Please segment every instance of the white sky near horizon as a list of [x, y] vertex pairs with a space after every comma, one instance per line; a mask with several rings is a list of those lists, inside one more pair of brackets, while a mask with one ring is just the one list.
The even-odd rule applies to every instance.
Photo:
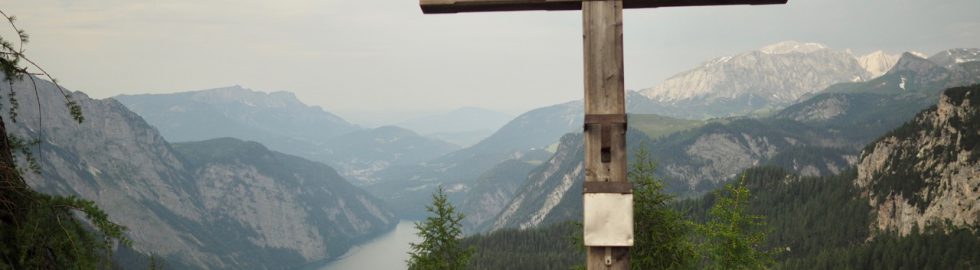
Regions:
[[[415, 0], [68, 0], [0, 0], [0, 10], [18, 17], [18, 25], [32, 35], [27, 54], [56, 76], [68, 88], [101, 98], [122, 94], [165, 93], [239, 85], [263, 92], [292, 91], [307, 104], [318, 105], [354, 121], [395, 122], [409, 116], [465, 106], [483, 107], [516, 115], [530, 109], [582, 98], [581, 16], [579, 12], [529, 12], [422, 15]], [[912, 50], [930, 54], [953, 47], [980, 47], [980, 0], [925, 1], [921, 0], [790, 0], [788, 5], [759, 6], [697, 7], [628, 10], [624, 15], [626, 83], [627, 89], [651, 88], [671, 76], [713, 58], [751, 50], [784, 40], [819, 42], [838, 49], [852, 49], [857, 55], [881, 49], [892, 54]], [[0, 32], [6, 38], [13, 32], [4, 28]]]

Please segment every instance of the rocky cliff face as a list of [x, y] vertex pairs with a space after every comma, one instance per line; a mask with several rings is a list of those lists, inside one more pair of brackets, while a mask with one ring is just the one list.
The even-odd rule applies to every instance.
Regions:
[[[581, 134], [568, 134], [561, 138], [560, 144], [554, 156], [533, 171], [528, 176], [526, 181], [501, 211], [494, 220], [490, 220], [484, 227], [491, 231], [506, 228], [528, 228], [538, 226], [547, 219], [554, 221], [566, 220], [572, 217], [567, 211], [576, 211], [581, 212], [581, 187], [584, 180], [584, 164], [583, 160], [584, 150]], [[559, 204], [565, 207], [558, 208]], [[580, 202], [576, 206], [575, 202]]]
[[564, 134], [582, 128], [582, 102], [570, 102], [532, 110], [519, 116], [505, 125], [491, 136], [472, 146], [446, 154], [421, 164], [405, 166], [393, 166], [378, 173], [379, 182], [364, 188], [385, 199], [400, 213], [409, 218], [416, 218], [425, 215], [424, 207], [431, 199], [431, 195], [437, 186], [441, 185], [447, 188], [447, 192], [455, 202], [461, 202], [475, 186], [481, 175], [504, 161], [514, 159], [525, 159], [529, 155], [537, 155], [545, 147], [554, 143]]
[[535, 164], [540, 164], [540, 161], [530, 162], [517, 159], [513, 159], [502, 162], [483, 174], [468, 193], [459, 208], [467, 217], [463, 220], [466, 233], [481, 231], [483, 224], [497, 216], [507, 205], [519, 189], [525, 182], [531, 170], [535, 168]]
[[701, 66], [670, 78], [658, 86], [641, 91], [644, 95], [668, 108], [676, 108], [657, 113], [672, 116], [701, 118], [722, 116], [739, 115], [760, 111], [773, 110], [789, 104], [804, 96], [824, 89], [834, 83], [865, 80], [872, 77], [853, 55], [844, 51], [836, 51], [815, 43], [783, 42], [755, 51], [715, 59], [705, 63]]
[[[659, 161], [659, 172], [664, 178], [685, 185], [680, 187], [669, 185], [667, 191], [698, 194], [710, 190], [717, 184], [732, 178], [746, 168], [773, 163], [777, 163], [797, 172], [812, 175], [820, 175], [850, 166], [848, 149], [858, 147], [829, 132], [793, 121], [765, 119], [739, 119], [724, 123], [713, 123], [697, 129], [668, 136], [653, 143], [649, 148], [655, 159]], [[797, 158], [783, 153], [799, 152], [803, 149], [841, 149], [841, 151], [824, 151], [830, 155], [823, 158]]]
[[[557, 223], [580, 218], [582, 211], [582, 183], [584, 179], [584, 145], [582, 133], [569, 133], [562, 137], [555, 153], [545, 162], [534, 168], [512, 198], [494, 219], [486, 221], [481, 228], [485, 231], [492, 231], [504, 228], [528, 228]], [[630, 128], [627, 133], [628, 156], [632, 157], [634, 151], [641, 145], [650, 146], [654, 142], [642, 132]]]
[[[228, 138], [199, 142], [175, 144], [174, 148], [186, 162], [207, 216], [202, 220], [206, 223], [231, 223], [239, 226], [225, 242], [242, 241], [261, 248], [292, 250], [300, 256], [299, 262], [307, 262], [340, 255], [356, 240], [386, 230], [397, 221], [392, 212], [386, 210], [378, 200], [348, 183], [333, 169], [325, 165], [300, 158], [270, 151], [260, 144]], [[242, 260], [249, 260], [250, 252], [244, 251], [232, 254], [242, 256]], [[228, 232], [227, 227], [212, 233]]]
[[874, 227], [883, 230], [894, 230], [903, 235], [908, 233], [916, 226], [922, 228], [931, 222], [950, 222], [955, 225], [971, 225], [980, 224], [980, 152], [976, 148], [980, 141], [980, 85], [949, 89], [943, 93], [937, 106], [919, 114], [910, 122], [880, 139], [865, 150], [858, 166], [857, 186], [863, 189], [877, 217]]
[[874, 78], [884, 74], [895, 65], [901, 56], [902, 55], [891, 55], [879, 50], [860, 57], [858, 59], [859, 64], [866, 70], [867, 70], [871, 78]]
[[81, 105], [86, 121], [80, 125], [72, 121], [64, 105], [64, 99], [53, 85], [45, 81], [38, 81], [41, 113], [35, 103], [34, 91], [27, 80], [14, 85], [20, 105], [17, 124], [8, 124], [10, 131], [22, 137], [41, 139], [40, 153], [35, 153], [42, 166], [41, 174], [26, 174], [29, 184], [43, 192], [77, 196], [95, 201], [115, 221], [129, 228], [128, 236], [133, 240], [135, 250], [164, 257], [169, 265], [182, 269], [283, 269], [338, 256], [358, 240], [384, 231], [395, 223], [393, 214], [371, 197], [353, 187], [328, 167], [277, 153], [249, 144], [242, 145], [205, 143], [191, 145], [191, 149], [213, 149], [225, 156], [215, 157], [183, 151], [164, 140], [156, 130], [114, 99], [94, 100], [76, 91], [72, 97]]

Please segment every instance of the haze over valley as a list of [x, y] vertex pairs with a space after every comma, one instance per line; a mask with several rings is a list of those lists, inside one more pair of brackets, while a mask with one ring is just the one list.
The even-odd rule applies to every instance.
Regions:
[[[504, 114], [474, 107], [404, 122], [404, 126], [361, 127], [319, 107], [308, 105], [289, 92], [262, 92], [236, 86], [169, 94], [124, 95], [104, 100], [90, 99], [82, 92], [73, 93], [89, 121], [72, 126], [53, 85], [43, 81], [38, 91], [45, 113], [39, 116], [34, 106], [23, 107], [11, 132], [27, 137], [39, 136], [33, 119], [41, 119], [45, 126], [41, 175], [27, 175], [31, 185], [46, 192], [75, 195], [94, 200], [130, 229], [134, 252], [160, 255], [171, 265], [193, 268], [243, 268], [303, 265], [336, 258], [359, 243], [392, 229], [399, 219], [416, 220], [425, 216], [424, 207], [436, 187], [442, 186], [467, 217], [464, 228], [470, 234], [513, 228], [529, 229], [576, 219], [581, 211], [582, 151], [582, 102], [576, 101], [534, 109], [500, 124]], [[921, 53], [855, 55], [818, 44], [789, 41], [708, 61], [646, 90], [630, 92], [627, 99], [631, 128], [627, 135], [631, 151], [643, 144], [659, 163], [658, 173], [671, 193], [683, 198], [700, 196], [749, 168], [763, 165], [779, 167], [803, 177], [840, 175], [855, 166], [868, 166], [866, 146], [938, 102], [945, 109], [940, 97], [946, 88], [980, 83], [980, 49], [951, 49], [923, 58]], [[980, 209], [970, 202], [966, 208], [947, 208], [937, 217], [953, 217], [954, 224], [972, 225]], [[496, 129], [473, 144], [448, 142], [438, 134]], [[899, 219], [878, 225], [907, 233], [910, 219]], [[975, 175], [957, 180], [939, 180], [977, 186]], [[913, 215], [921, 227], [932, 211]], [[859, 184], [874, 180], [860, 168]], [[975, 161], [956, 166], [977, 167]], [[30, 87], [21, 81], [14, 89]], [[30, 92], [19, 98], [34, 100]], [[227, 245], [234, 238], [242, 244]]]
[[[110, 240], [105, 247], [85, 242], [77, 247], [109, 251], [100, 262], [114, 269], [259, 269], [406, 269], [431, 236], [424, 228], [434, 220], [459, 230], [452, 250], [471, 251], [465, 269], [569, 269], [583, 264], [582, 225], [586, 168], [585, 102], [582, 97], [581, 17], [559, 12], [502, 15], [464, 15], [457, 26], [441, 15], [419, 18], [417, 2], [346, 3], [342, 1], [241, 2], [237, 9], [219, 1], [146, 3], [106, 0], [78, 3], [43, 0], [44, 4], [1, 4], [0, 10], [25, 16], [11, 33], [2, 32], [0, 110], [4, 134], [0, 212], [1, 255], [15, 254], [24, 237], [65, 244], [38, 232], [11, 228], [55, 219], [69, 239]], [[649, 9], [664, 20], [630, 19], [625, 41], [627, 76], [625, 93], [627, 162], [639, 247], [646, 232], [677, 219], [683, 226], [696, 269], [711, 261], [712, 222], [729, 194], [752, 194], [736, 203], [754, 225], [751, 250], [765, 250], [765, 269], [975, 269], [980, 262], [980, 82], [980, 20], [971, 15], [980, 8], [976, 2], [912, 3], [791, 0], [782, 11], [770, 6], [699, 10]], [[11, 191], [18, 184], [38, 195], [30, 205], [57, 204], [30, 211], [11, 206], [23, 194]], [[31, 251], [16, 259], [0, 258], [0, 270], [48, 259]], [[665, 221], [659, 226], [641, 222], [652, 214]], [[118, 224], [120, 237], [104, 230]]]

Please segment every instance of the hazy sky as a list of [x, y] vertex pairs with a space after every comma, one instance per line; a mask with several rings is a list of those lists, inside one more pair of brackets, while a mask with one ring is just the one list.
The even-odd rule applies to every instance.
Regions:
[[[355, 120], [371, 116], [398, 117], [421, 111], [447, 110], [462, 106], [479, 106], [516, 114], [532, 108], [581, 98], [582, 90], [581, 14], [576, 11], [422, 15], [415, 0], [29, 0], [0, 0], [0, 8], [16, 17], [33, 38], [27, 53], [57, 76], [65, 86], [100, 98], [123, 94], [174, 92], [237, 85], [261, 91], [293, 91], [303, 100]], [[633, 89], [652, 87], [672, 75], [691, 68], [708, 59], [746, 51], [784, 40], [819, 42], [840, 49], [849, 48], [858, 54], [880, 49], [893, 53], [914, 49], [929, 54], [952, 47], [980, 47], [980, 0], [791, 0], [786, 6], [699, 7], [627, 10], [625, 17], [626, 88]]]

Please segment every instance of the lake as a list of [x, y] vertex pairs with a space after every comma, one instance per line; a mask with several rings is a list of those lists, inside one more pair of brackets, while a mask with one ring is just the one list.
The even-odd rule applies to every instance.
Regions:
[[366, 269], [389, 270], [400, 270], [407, 269], [406, 265], [406, 261], [409, 257], [408, 252], [410, 248], [409, 242], [419, 242], [414, 225], [413, 221], [402, 220], [396, 226], [394, 230], [379, 236], [353, 249], [340, 259], [320, 267], [319, 270], [359, 270]]

